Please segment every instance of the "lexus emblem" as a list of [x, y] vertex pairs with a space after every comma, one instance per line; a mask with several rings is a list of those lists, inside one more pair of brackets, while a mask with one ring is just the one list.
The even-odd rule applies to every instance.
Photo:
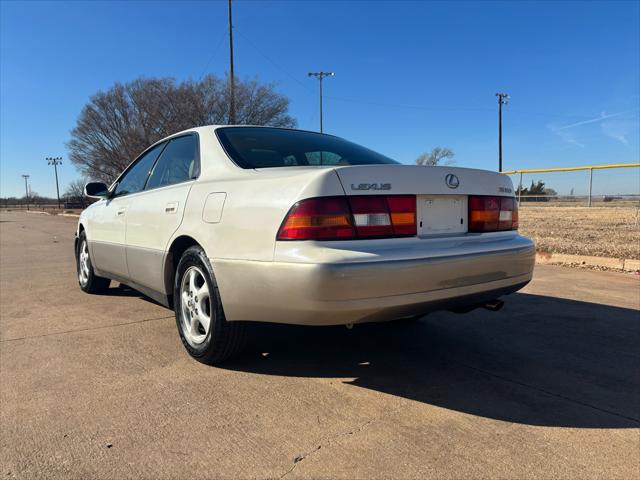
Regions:
[[445, 182], [448, 188], [454, 189], [458, 187], [460, 182], [457, 176], [453, 174], [447, 174], [445, 178]]

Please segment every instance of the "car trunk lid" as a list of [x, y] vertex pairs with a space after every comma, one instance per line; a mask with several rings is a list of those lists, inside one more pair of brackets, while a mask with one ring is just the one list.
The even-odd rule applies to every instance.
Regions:
[[453, 235], [466, 233], [468, 229], [468, 199], [469, 195], [504, 196], [513, 196], [513, 189], [511, 181], [507, 176], [491, 171], [454, 167], [433, 167], [402, 165], [369, 165], [363, 166], [337, 167], [336, 172], [347, 195], [416, 195], [417, 236]]
[[335, 169], [347, 195], [378, 194], [457, 195], [498, 195], [513, 196], [513, 190], [510, 178], [505, 175], [490, 171], [456, 167], [433, 167], [402, 165], [365, 165], [339, 167]]

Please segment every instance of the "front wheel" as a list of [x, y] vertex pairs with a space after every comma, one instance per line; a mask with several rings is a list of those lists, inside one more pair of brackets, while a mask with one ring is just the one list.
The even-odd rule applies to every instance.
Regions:
[[191, 356], [201, 362], [212, 365], [222, 362], [240, 351], [244, 342], [244, 325], [240, 322], [227, 322], [224, 313], [216, 281], [210, 263], [203, 250], [197, 245], [186, 250], [179, 261], [175, 277], [174, 290], [174, 306], [178, 331], [183, 344]]
[[94, 272], [89, 253], [85, 231], [82, 231], [79, 236], [76, 256], [77, 276], [79, 284], [82, 290], [87, 293], [100, 293], [108, 289], [110, 283], [110, 279], [97, 276]]

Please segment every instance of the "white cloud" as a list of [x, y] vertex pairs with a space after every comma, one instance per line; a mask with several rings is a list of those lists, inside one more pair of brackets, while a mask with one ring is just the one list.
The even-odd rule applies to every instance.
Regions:
[[558, 128], [552, 125], [546, 125], [550, 130], [557, 135], [565, 142], [569, 144], [584, 148], [585, 145], [577, 141], [574, 134], [561, 128]]
[[570, 129], [575, 127], [593, 123], [600, 122], [604, 120], [622, 115], [622, 114], [626, 112], [620, 112], [606, 115], [603, 111], [599, 116], [592, 119], [582, 121], [568, 125], [562, 126], [557, 128], [556, 130], [563, 130]]
[[567, 125], [559, 126], [552, 124], [546, 125], [549, 129], [567, 143], [583, 148], [586, 146], [579, 142], [575, 134], [570, 130], [589, 124], [599, 123], [603, 134], [624, 144], [628, 144], [627, 136], [632, 127], [627, 119], [616, 118], [624, 115], [629, 112], [620, 112], [609, 114], [602, 112], [599, 116], [589, 119]]
[[601, 129], [603, 134], [625, 145], [629, 144], [628, 136], [633, 132], [638, 130], [639, 126], [637, 117], [633, 116], [626, 116], [614, 120], [603, 122], [601, 125]]

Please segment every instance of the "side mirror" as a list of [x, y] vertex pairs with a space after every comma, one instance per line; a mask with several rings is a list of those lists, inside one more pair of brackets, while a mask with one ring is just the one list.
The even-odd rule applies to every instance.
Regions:
[[85, 185], [85, 195], [89, 197], [96, 198], [104, 198], [108, 197], [110, 193], [108, 189], [107, 185], [101, 182], [90, 182]]

